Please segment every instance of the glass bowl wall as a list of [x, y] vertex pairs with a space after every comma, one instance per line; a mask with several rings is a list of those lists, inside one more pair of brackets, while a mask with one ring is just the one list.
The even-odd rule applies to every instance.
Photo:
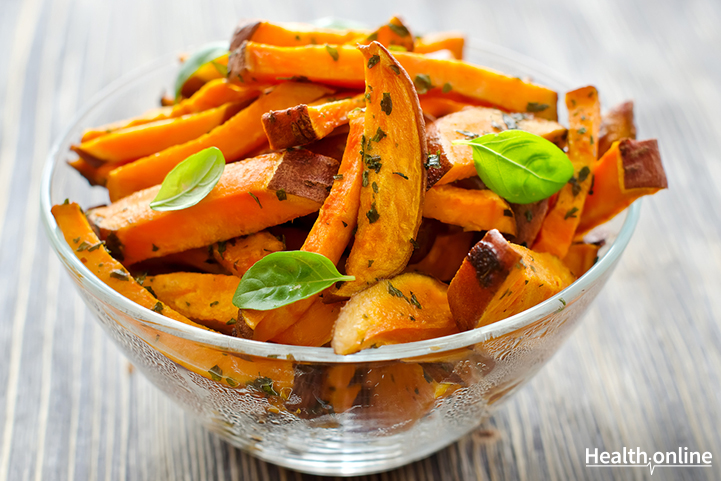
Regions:
[[[108, 202], [106, 190], [92, 187], [67, 164], [70, 144], [77, 141], [85, 128], [131, 117], [157, 105], [159, 94], [171, 85], [178, 66], [172, 54], [109, 85], [71, 125], [55, 145], [48, 158], [42, 185], [42, 216], [52, 245], [78, 288], [78, 292], [123, 353], [153, 383], [199, 421], [231, 443], [267, 461], [306, 472], [329, 475], [359, 475], [390, 469], [429, 455], [472, 431], [504, 400], [531, 378], [564, 343], [608, 278], [631, 237], [639, 215], [639, 203], [605, 227], [607, 242], [596, 265], [565, 291], [523, 313], [482, 328], [439, 339], [378, 348], [347, 356], [336, 356], [331, 349], [275, 345], [230, 337], [186, 326], [137, 305], [107, 287], [85, 268], [67, 245], [50, 212], [50, 207], [69, 198], [85, 208]], [[476, 42], [468, 50], [468, 61], [523, 77], [527, 76], [562, 93], [572, 87], [565, 79], [511, 52]]]

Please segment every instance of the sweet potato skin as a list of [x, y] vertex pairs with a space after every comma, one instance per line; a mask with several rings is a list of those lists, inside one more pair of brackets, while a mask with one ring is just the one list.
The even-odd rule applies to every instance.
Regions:
[[[363, 149], [365, 167], [358, 214], [357, 230], [353, 247], [346, 263], [346, 272], [356, 277], [355, 281], [347, 282], [331, 292], [340, 297], [347, 297], [374, 283], [378, 279], [391, 277], [403, 271], [413, 253], [413, 244], [421, 222], [423, 197], [426, 179], [423, 162], [426, 157], [425, 126], [416, 91], [408, 75], [385, 48], [376, 41], [367, 46], [360, 46], [366, 67], [369, 99], [365, 111], [365, 142]], [[378, 59], [377, 63], [370, 62], [371, 58]]]
[[594, 167], [594, 182], [593, 191], [587, 196], [577, 231], [577, 236], [581, 236], [595, 227], [613, 218], [641, 196], [650, 195], [669, 187], [662, 163], [656, 139], [641, 141], [625, 139], [614, 144], [598, 162]]
[[352, 296], [341, 311], [334, 328], [331, 345], [337, 354], [350, 354], [370, 347], [429, 339], [455, 333], [457, 328], [449, 307], [446, 293], [447, 287], [442, 283], [430, 277], [414, 273], [406, 273], [389, 280], [382, 281], [367, 289]]
[[626, 139], [636, 140], [636, 127], [634, 121], [634, 102], [629, 100], [616, 105], [605, 114], [602, 119], [599, 131], [598, 154], [599, 159], [608, 151], [614, 142]]
[[288, 109], [268, 112], [262, 116], [263, 128], [273, 149], [278, 150], [291, 147], [304, 145], [321, 139], [329, 135], [336, 128], [348, 122], [348, 113], [353, 109], [364, 107], [364, 98], [361, 94], [347, 99], [332, 101], [319, 105], [309, 105], [302, 104]]
[[544, 199], [537, 202], [529, 204], [510, 204], [511, 209], [513, 210], [516, 223], [516, 231], [513, 242], [527, 247], [533, 244], [541, 227], [549, 208], [549, 199]]
[[521, 255], [512, 249], [509, 244], [497, 230], [491, 230], [470, 250], [457, 273], [453, 278], [448, 289], [448, 301], [455, 320], [460, 330], [469, 330], [475, 328], [494, 296], [501, 287], [506, 279], [521, 259]]
[[[193, 248], [206, 246], [212, 243], [258, 232], [266, 228], [316, 211], [321, 206], [318, 201], [287, 193], [286, 200], [281, 200], [275, 191], [267, 187], [281, 164], [289, 159], [287, 151], [263, 156], [228, 165], [214, 189], [199, 203], [183, 210], [160, 212], [150, 210], [149, 203], [156, 196], [160, 185], [136, 193], [110, 205], [92, 210], [89, 215], [104, 240], [110, 238], [121, 247], [113, 253], [122, 256], [127, 264]], [[331, 169], [326, 175], [331, 178], [335, 171]]]
[[490, 232], [473, 248], [449, 286], [448, 295], [449, 305], [460, 330], [467, 330], [488, 325], [523, 311], [554, 295], [572, 283], [575, 278], [561, 260], [550, 254], [533, 252], [526, 248], [508, 242], [494, 230]]
[[211, 146], [219, 147], [227, 162], [236, 160], [262, 145], [266, 140], [260, 120], [262, 114], [272, 109], [279, 109], [314, 100], [332, 92], [325, 87], [309, 84], [286, 83], [278, 86], [272, 91], [264, 95], [224, 123], [206, 134], [186, 143], [174, 146], [113, 170], [108, 176], [107, 186], [111, 200], [114, 201], [138, 191], [161, 183], [167, 174], [178, 164], [191, 155]]

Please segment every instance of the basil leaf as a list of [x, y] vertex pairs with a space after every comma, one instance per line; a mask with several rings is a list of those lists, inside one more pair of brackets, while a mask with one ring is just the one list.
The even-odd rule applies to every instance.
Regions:
[[216, 42], [207, 44], [194, 52], [184, 61], [177, 76], [175, 83], [175, 98], [178, 99], [183, 86], [188, 79], [202, 66], [207, 63], [211, 62], [228, 53], [228, 46], [227, 42]]
[[151, 209], [157, 211], [168, 211], [185, 209], [196, 204], [206, 197], [218, 182], [224, 170], [225, 160], [221, 151], [215, 147], [210, 147], [188, 157], [167, 174], [158, 193], [150, 205]]
[[269, 254], [257, 262], [244, 274], [233, 298], [233, 304], [241, 309], [270, 310], [307, 298], [324, 290], [339, 281], [353, 281], [356, 277], [340, 275], [332, 261], [320, 254], [301, 251], [282, 251]]
[[473, 149], [473, 157], [477, 173], [483, 182], [494, 192], [511, 203], [528, 204], [547, 198], [561, 189], [573, 175], [573, 166], [565, 153], [551, 142], [539, 136], [520, 130], [508, 130], [497, 134], [489, 134], [470, 140], [455, 140], [454, 144], [470, 145]]
[[365, 24], [350, 20], [333, 17], [325, 17], [317, 19], [310, 23], [317, 27], [330, 29], [351, 30], [363, 30], [367, 28]]

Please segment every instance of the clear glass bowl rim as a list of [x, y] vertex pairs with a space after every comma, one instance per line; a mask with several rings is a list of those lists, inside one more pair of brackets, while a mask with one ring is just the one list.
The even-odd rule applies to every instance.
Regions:
[[[58, 137], [50, 151], [45, 164], [41, 184], [41, 214], [47, 235], [54, 250], [64, 263], [86, 278], [85, 284], [92, 294], [150, 327], [224, 352], [313, 363], [353, 363], [391, 361], [438, 354], [467, 347], [525, 327], [555, 312], [567, 302], [572, 302], [580, 296], [595, 282], [613, 267], [629, 243], [640, 216], [640, 202], [636, 201], [627, 211], [625, 219], [616, 239], [602, 258], [588, 271], [570, 286], [547, 300], [525, 311], [487, 326], [440, 338], [402, 344], [388, 345], [375, 349], [367, 349], [351, 355], [336, 355], [331, 348], [283, 345], [244, 339], [207, 331], [178, 322], [138, 305], [110, 288], [93, 274], [73, 253], [51, 213], [51, 188], [56, 166], [62, 161], [63, 155], [59, 150], [63, 141], [84, 117], [94, 111], [97, 106], [129, 85], [177, 61], [177, 52], [162, 57], [123, 76], [110, 84], [93, 97]], [[532, 59], [494, 44], [472, 39], [467, 47], [477, 55], [496, 58], [535, 78], [552, 81], [556, 85], [570, 88], [571, 82], [559, 73]]]

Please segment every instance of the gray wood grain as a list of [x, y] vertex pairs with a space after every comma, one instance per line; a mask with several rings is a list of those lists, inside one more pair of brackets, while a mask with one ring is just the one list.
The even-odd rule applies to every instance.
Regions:
[[[641, 222], [622, 263], [576, 333], [541, 373], [477, 431], [433, 456], [395, 471], [368, 477], [374, 480], [721, 479], [721, 169], [721, 28], [721, 3], [715, 0], [505, 1], [432, 1], [296, 2], [170, 1], [0, 0], [0, 205], [0, 480], [283, 480], [314, 479], [260, 461], [228, 445], [200, 427], [133, 370], [90, 317], [49, 248], [40, 224], [38, 195], [41, 167], [52, 142], [83, 105], [107, 83], [167, 52], [211, 40], [226, 39], [240, 16], [301, 21], [331, 15], [375, 24], [400, 11], [418, 31], [456, 29], [529, 55], [582, 83], [596, 84], [606, 105], [627, 98], [635, 98], [640, 137], [658, 137], [671, 188], [644, 202]], [[657, 468], [652, 479], [647, 468], [585, 468], [585, 448], [614, 451], [626, 445], [649, 452], [675, 450], [680, 446], [714, 453], [714, 468]]]

